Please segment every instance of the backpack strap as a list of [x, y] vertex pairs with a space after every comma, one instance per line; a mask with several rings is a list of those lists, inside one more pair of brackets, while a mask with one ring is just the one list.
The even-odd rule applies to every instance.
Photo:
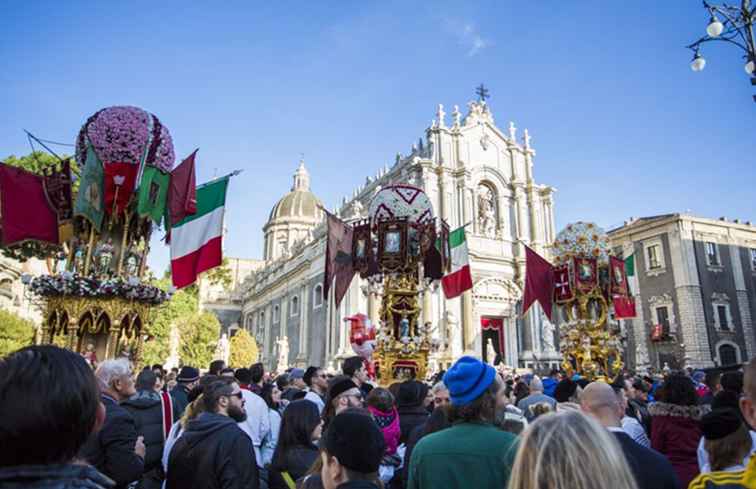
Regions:
[[161, 392], [162, 402], [162, 409], [163, 427], [164, 441], [168, 438], [171, 428], [173, 424], [173, 402], [171, 397], [169, 393], [165, 392]]
[[292, 477], [291, 476], [287, 471], [282, 471], [281, 475], [289, 489], [296, 489], [296, 484]]

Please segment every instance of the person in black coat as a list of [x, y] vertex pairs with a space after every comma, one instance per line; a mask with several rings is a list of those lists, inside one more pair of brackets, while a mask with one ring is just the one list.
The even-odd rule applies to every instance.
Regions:
[[397, 398], [397, 410], [399, 415], [401, 432], [400, 443], [407, 443], [412, 432], [416, 427], [425, 423], [429, 415], [427, 408], [430, 401], [428, 394], [429, 388], [426, 384], [413, 380], [403, 382], [399, 387]]
[[202, 401], [204, 412], [188, 423], [185, 430], [173, 447], [169, 457], [166, 484], [166, 489], [257, 489], [261, 486], [251, 438], [239, 428], [237, 423], [245, 421], [246, 417], [241, 389], [233, 378], [226, 377], [215, 380], [204, 387]]
[[642, 446], [636, 442], [621, 429], [621, 419], [624, 414], [623, 404], [614, 389], [608, 384], [601, 382], [593, 382], [584, 389], [581, 395], [581, 409], [586, 413], [594, 417], [615, 436], [636, 480], [639, 489], [680, 489], [680, 483], [676, 474], [669, 461], [657, 451]]
[[135, 419], [137, 433], [142, 436], [146, 448], [143, 477], [137, 487], [139, 489], [159, 489], [164, 478], [161, 461], [164, 443], [163, 404], [160, 394], [156, 391], [157, 377], [153, 370], [145, 369], [138, 375], [136, 385], [137, 393], [121, 404]]
[[92, 433], [100, 429], [105, 419], [105, 410], [100, 401], [99, 390], [90, 366], [80, 354], [51, 345], [37, 345], [24, 348], [9, 354], [0, 361], [0, 429], [0, 488], [9, 489], [110, 489], [114, 482], [91, 466], [78, 462], [77, 456], [80, 449]]
[[188, 404], [188, 395], [192, 388], [199, 384], [199, 370], [193, 367], [187, 366], [181, 367], [181, 369], [177, 377], [177, 384], [170, 392], [174, 406], [174, 416], [177, 420], [182, 416]]
[[315, 444], [320, 438], [323, 424], [316, 405], [308, 400], [298, 400], [290, 403], [284, 411], [278, 442], [275, 449], [270, 469], [269, 489], [289, 489], [283, 474], [288, 474], [292, 481], [296, 481], [305, 475], [318, 457], [318, 449]]
[[80, 452], [81, 457], [116, 482], [116, 488], [125, 488], [132, 482], [140, 479], [143, 473], [145, 450], [142, 437], [137, 434], [135, 420], [119, 403], [127, 399], [136, 393], [129, 360], [122, 358], [103, 361], [94, 372], [100, 386], [101, 398], [106, 410], [106, 418], [102, 429], [88, 440]]

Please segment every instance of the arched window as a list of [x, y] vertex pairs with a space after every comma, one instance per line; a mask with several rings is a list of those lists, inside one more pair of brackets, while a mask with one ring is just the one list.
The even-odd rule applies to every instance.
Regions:
[[323, 288], [321, 284], [319, 284], [314, 287], [313, 292], [313, 303], [314, 307], [321, 307], [323, 303]]
[[291, 311], [290, 316], [294, 317], [299, 315], [299, 301], [297, 296], [293, 296], [290, 301], [290, 305]]
[[280, 321], [280, 310], [278, 305], [275, 305], [273, 309], [273, 318], [272, 316], [273, 323], [276, 323]]
[[719, 354], [720, 366], [726, 366], [733, 365], [739, 362], [738, 354], [737, 350], [733, 345], [725, 343], [719, 346]]

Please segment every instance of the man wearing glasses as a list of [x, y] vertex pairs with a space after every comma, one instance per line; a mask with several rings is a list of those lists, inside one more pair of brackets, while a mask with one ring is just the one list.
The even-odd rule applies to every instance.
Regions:
[[306, 371], [303, 379], [309, 388], [309, 392], [305, 395], [304, 399], [308, 400], [316, 404], [320, 413], [322, 414], [325, 407], [325, 399], [328, 387], [328, 378], [324, 369], [317, 367], [311, 366]]
[[204, 412], [187, 424], [185, 433], [174, 445], [169, 458], [166, 485], [166, 489], [220, 488], [257, 489], [259, 485], [259, 476], [251, 439], [236, 424], [246, 419], [242, 390], [233, 378], [221, 378], [207, 385], [203, 391], [202, 402]]

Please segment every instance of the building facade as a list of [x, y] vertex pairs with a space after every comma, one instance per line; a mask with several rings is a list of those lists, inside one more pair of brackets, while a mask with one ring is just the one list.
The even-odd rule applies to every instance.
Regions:
[[753, 326], [756, 315], [756, 227], [749, 222], [707, 219], [683, 214], [670, 214], [631, 220], [623, 226], [608, 233], [612, 246], [626, 257], [633, 253], [638, 284], [636, 303], [637, 317], [628, 323], [628, 340], [629, 364], [636, 368], [664, 368], [665, 364], [672, 368], [721, 366], [744, 362], [756, 355], [756, 331]]
[[32, 321], [35, 325], [40, 326], [42, 321], [42, 310], [35, 302], [27, 290], [27, 286], [22, 281], [22, 275], [36, 276], [49, 273], [47, 265], [44, 261], [32, 258], [23, 263], [7, 257], [3, 256], [0, 259], [0, 308], [10, 311], [25, 319]]
[[[450, 121], [439, 104], [434, 121], [408, 155], [398, 154], [394, 163], [383, 167], [338, 204], [332, 211], [348, 223], [366, 217], [370, 200], [379, 190], [391, 184], [404, 183], [420, 187], [428, 194], [437, 217], [445, 219], [453, 229], [465, 224], [474, 288], [460, 297], [447, 301], [440, 289], [423, 291], [423, 322], [429, 322], [440, 350], [432, 357], [432, 366], [443, 367], [465, 352], [514, 366], [545, 368], [559, 363], [555, 329], [536, 306], [522, 319], [519, 308], [524, 277], [524, 243], [548, 256], [547, 245], [554, 240], [554, 188], [536, 183], [533, 174], [534, 151], [527, 129], [519, 141], [513, 122], [505, 132], [496, 125], [489, 106], [483, 101], [469, 102], [466, 116], [455, 105]], [[322, 294], [326, 240], [322, 203], [310, 189], [309, 174], [302, 161], [294, 174], [292, 188], [273, 208], [264, 229], [264, 265], [250, 274], [241, 287], [242, 324], [257, 338], [263, 361], [269, 368], [281, 370], [289, 366], [321, 365], [335, 367], [341, 359], [351, 355], [347, 317], [361, 311], [377, 321], [381, 296], [357, 276], [339, 307], [334, 307], [333, 298]]]

